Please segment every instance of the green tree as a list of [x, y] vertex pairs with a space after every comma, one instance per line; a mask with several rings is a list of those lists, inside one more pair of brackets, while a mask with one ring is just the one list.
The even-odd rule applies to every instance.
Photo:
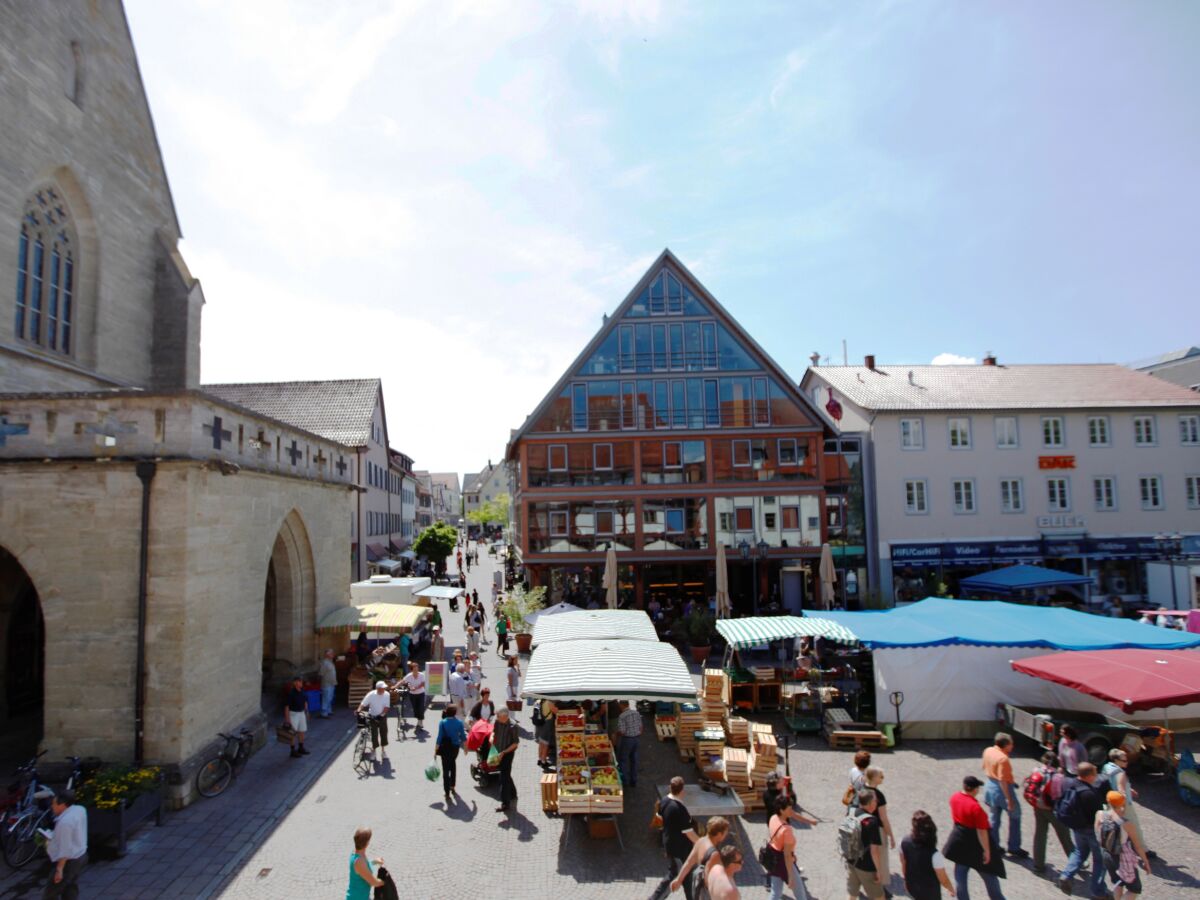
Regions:
[[526, 591], [522, 585], [515, 585], [501, 606], [501, 611], [511, 620], [513, 633], [522, 633], [528, 630], [527, 618], [545, 606], [546, 589], [543, 585]]
[[458, 532], [454, 527], [443, 522], [438, 522], [422, 530], [413, 544], [413, 551], [420, 556], [424, 556], [431, 561], [438, 571], [444, 571], [447, 557], [451, 555], [458, 542]]
[[469, 512], [466, 517], [469, 522], [478, 525], [486, 525], [492, 523], [507, 525], [511, 503], [511, 497], [506, 493], [501, 493], [494, 498], [484, 502], [476, 509]]

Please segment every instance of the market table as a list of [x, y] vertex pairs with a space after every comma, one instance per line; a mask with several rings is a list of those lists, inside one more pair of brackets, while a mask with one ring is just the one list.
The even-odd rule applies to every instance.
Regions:
[[[745, 812], [745, 805], [731, 789], [726, 795], [702, 790], [699, 785], [687, 784], [680, 795], [671, 795], [684, 804], [692, 818], [717, 816], [732, 817], [742, 816]], [[656, 785], [656, 791], [661, 802], [669, 795], [670, 788], [668, 784]]]

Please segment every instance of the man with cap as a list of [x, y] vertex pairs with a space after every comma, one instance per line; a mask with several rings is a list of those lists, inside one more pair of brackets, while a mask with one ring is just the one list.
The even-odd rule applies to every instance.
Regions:
[[518, 727], [512, 722], [507, 706], [498, 706], [496, 710], [496, 723], [493, 730], [492, 739], [493, 748], [499, 753], [499, 767], [501, 780], [500, 805], [495, 811], [499, 812], [508, 812], [511, 804], [517, 799], [517, 791], [511, 775], [515, 752], [519, 743]]
[[390, 708], [390, 693], [386, 682], [379, 680], [375, 686], [375, 690], [366, 694], [360, 703], [358, 710], [368, 716], [373, 751], [379, 748], [381, 754], [386, 757], [386, 747], [388, 743], [386, 717]]
[[297, 674], [293, 679], [285, 705], [284, 716], [285, 723], [291, 727], [293, 733], [290, 740], [291, 750], [290, 756], [294, 758], [309, 754], [304, 744], [307, 728], [307, 695], [303, 689], [303, 678]]

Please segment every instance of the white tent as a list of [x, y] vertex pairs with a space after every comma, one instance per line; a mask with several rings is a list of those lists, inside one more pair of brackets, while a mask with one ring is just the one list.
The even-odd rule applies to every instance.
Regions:
[[633, 702], [641, 700], [696, 702], [697, 686], [679, 653], [672, 645], [661, 642], [616, 639], [567, 641], [544, 644], [534, 652], [525, 676], [522, 692], [524, 698], [627, 700]]
[[640, 610], [604, 610], [584, 610], [570, 615], [543, 617], [536, 623], [532, 635], [532, 646], [555, 642], [587, 640], [632, 640], [640, 642], [658, 642], [659, 638], [647, 613]]
[[581, 608], [565, 602], [561, 602], [552, 606], [544, 608], [526, 617], [526, 625], [531, 628], [535, 626], [539, 618], [545, 616], [551, 616], [565, 613], [584, 612]]
[[376, 576], [368, 580], [351, 584], [351, 601], [356, 604], [375, 603], [379, 602], [413, 604], [418, 602], [417, 593], [429, 587], [431, 580], [427, 577], [400, 577]]

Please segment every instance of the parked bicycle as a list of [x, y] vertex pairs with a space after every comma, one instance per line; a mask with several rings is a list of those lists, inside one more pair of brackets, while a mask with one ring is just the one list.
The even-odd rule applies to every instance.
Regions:
[[[5, 812], [0, 840], [0, 848], [7, 864], [15, 870], [27, 865], [36, 856], [38, 849], [37, 837], [40, 829], [52, 830], [54, 820], [50, 802], [56, 792], [40, 780], [37, 765], [38, 759], [47, 752], [43, 751], [32, 758], [30, 762], [16, 770], [18, 780], [16, 788], [21, 798]], [[83, 779], [80, 757], [68, 757], [72, 770], [66, 785], [67, 790], [74, 789]]]
[[203, 797], [212, 798], [220, 795], [243, 770], [251, 754], [253, 743], [253, 735], [248, 729], [241, 729], [238, 735], [218, 733], [225, 742], [219, 754], [205, 763], [196, 773], [196, 785], [198, 793]]

